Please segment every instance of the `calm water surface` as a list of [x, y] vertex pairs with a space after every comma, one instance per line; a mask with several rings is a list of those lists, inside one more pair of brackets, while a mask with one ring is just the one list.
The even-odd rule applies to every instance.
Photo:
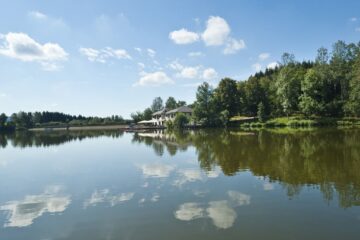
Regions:
[[160, 239], [277, 239], [360, 239], [360, 131], [352, 129], [341, 130], [323, 129], [314, 131], [290, 131], [285, 130], [254, 132], [226, 131], [215, 130], [177, 133], [152, 132], [142, 133], [98, 132], [44, 133], [31, 134], [20, 133], [0, 136], [0, 240], [70, 240], [127, 239], [131, 240]]

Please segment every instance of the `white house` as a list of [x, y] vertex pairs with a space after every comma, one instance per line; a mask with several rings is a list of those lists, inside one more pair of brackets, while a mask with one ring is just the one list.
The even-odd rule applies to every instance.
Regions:
[[168, 121], [173, 121], [175, 118], [177, 113], [182, 113], [190, 117], [191, 117], [192, 113], [192, 109], [189, 107], [187, 106], [183, 106], [172, 110], [168, 110], [165, 108], [152, 114], [152, 119], [150, 120], [146, 120], [138, 122], [138, 124], [150, 124], [156, 126], [165, 126], [165, 122]]

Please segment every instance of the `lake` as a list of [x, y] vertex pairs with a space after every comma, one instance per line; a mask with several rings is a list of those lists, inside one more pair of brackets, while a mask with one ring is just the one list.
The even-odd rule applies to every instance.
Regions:
[[67, 240], [132, 239], [136, 240], [153, 239], [197, 239], [287, 239], [359, 239], [360, 233], [360, 129], [287, 130], [283, 129], [248, 132], [233, 130], [212, 130], [179, 132], [153, 132], [127, 133], [116, 131], [28, 133], [0, 134], [0, 240]]

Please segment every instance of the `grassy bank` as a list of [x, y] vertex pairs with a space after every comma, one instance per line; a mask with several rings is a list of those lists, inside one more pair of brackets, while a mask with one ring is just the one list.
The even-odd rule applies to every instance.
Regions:
[[290, 117], [281, 117], [268, 120], [264, 122], [260, 122], [255, 119], [251, 122], [239, 122], [240, 127], [245, 128], [279, 128], [288, 127], [292, 128], [309, 127], [314, 127], [337, 126], [360, 126], [360, 118], [337, 118], [317, 117], [307, 118], [299, 116], [292, 116]]

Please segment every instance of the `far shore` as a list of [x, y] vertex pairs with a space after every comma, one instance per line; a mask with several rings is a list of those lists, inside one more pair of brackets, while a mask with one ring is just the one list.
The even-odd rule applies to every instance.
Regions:
[[127, 125], [110, 125], [104, 126], [98, 125], [100, 126], [73, 126], [68, 128], [64, 127], [52, 127], [32, 128], [27, 130], [35, 132], [44, 131], [71, 131], [90, 130], [121, 130], [123, 131], [128, 130], [132, 130], [151, 129], [159, 129], [156, 127], [151, 127], [139, 126], [131, 127]]

